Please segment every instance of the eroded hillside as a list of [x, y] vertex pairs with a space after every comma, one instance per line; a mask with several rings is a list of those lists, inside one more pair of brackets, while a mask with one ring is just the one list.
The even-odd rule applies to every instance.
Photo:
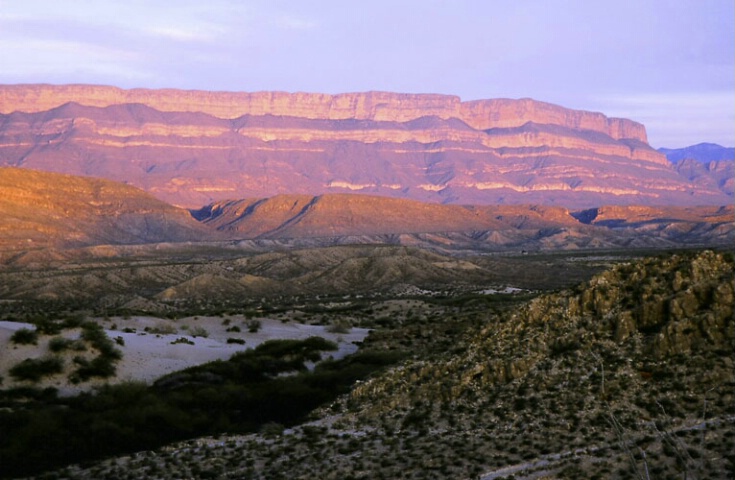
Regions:
[[175, 208], [132, 186], [107, 180], [12, 168], [0, 168], [0, 259], [18, 252], [50, 247], [73, 247], [102, 244], [136, 244], [172, 241], [188, 241], [212, 238], [213, 232], [195, 221], [186, 210]]
[[[312, 424], [285, 431], [273, 427], [259, 435], [222, 437], [173, 446], [160, 451], [108, 461], [91, 468], [66, 470], [70, 478], [97, 478], [106, 475], [129, 479], [154, 470], [159, 478], [186, 476], [198, 478], [509, 478], [536, 478], [546, 476], [571, 478], [728, 478], [735, 466], [733, 342], [735, 338], [732, 256], [708, 252], [667, 256], [617, 266], [577, 288], [540, 297], [513, 311], [485, 314], [483, 327], [467, 333], [451, 347], [406, 360], [402, 365], [357, 386], [351, 393], [313, 416]], [[420, 334], [438, 336], [440, 331], [425, 325]]]

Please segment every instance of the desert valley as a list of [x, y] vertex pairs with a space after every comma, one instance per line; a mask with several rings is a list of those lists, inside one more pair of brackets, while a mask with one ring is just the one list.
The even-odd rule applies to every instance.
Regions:
[[711, 144], [654, 150], [641, 123], [528, 99], [461, 100], [456, 96], [375, 92], [333, 95], [299, 93], [132, 89], [88, 85], [0, 85], [0, 478], [440, 479], [555, 478], [730, 478], [735, 470], [734, 260], [735, 228], [735, 150]]

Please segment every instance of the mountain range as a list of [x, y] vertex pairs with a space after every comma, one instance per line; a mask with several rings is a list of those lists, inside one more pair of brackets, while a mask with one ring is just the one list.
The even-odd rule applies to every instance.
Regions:
[[673, 163], [678, 163], [683, 160], [692, 159], [702, 163], [706, 163], [724, 161], [733, 161], [735, 158], [735, 148], [729, 147], [724, 147], [720, 145], [711, 143], [701, 143], [694, 145], [677, 149], [663, 148], [659, 148], [658, 151], [666, 155], [667, 159]]
[[[643, 124], [526, 99], [461, 102], [458, 97], [373, 92], [341, 95], [135, 90], [80, 85], [0, 85], [0, 342], [0, 385], [0, 478], [39, 474], [38, 478], [649, 478], [727, 478], [733, 466], [733, 257], [729, 250], [735, 242], [733, 160], [700, 157], [696, 147], [679, 160], [650, 148]], [[252, 357], [255, 343], [286, 330], [305, 336], [328, 332], [351, 356], [341, 359], [308, 347], [317, 338], [268, 342]], [[188, 364], [149, 385], [130, 380], [149, 377], [164, 350]], [[229, 360], [189, 367], [198, 354], [218, 347], [243, 349]], [[96, 392], [68, 398], [58, 393], [78, 382]], [[678, 250], [645, 259], [653, 251]]]
[[0, 167], [0, 263], [14, 262], [19, 253], [51, 247], [67, 249], [100, 245], [134, 245], [189, 242], [228, 243], [257, 251], [293, 246], [312, 247], [346, 244], [383, 244], [419, 246], [442, 252], [608, 248], [661, 248], [690, 245], [727, 245], [735, 241], [734, 206], [665, 207], [611, 206], [573, 210], [561, 207], [530, 205], [470, 206], [439, 204], [357, 194], [283, 195], [261, 199], [222, 201], [191, 211], [170, 205], [135, 187], [112, 181], [18, 168]]
[[529, 99], [500, 99], [463, 102], [455, 96], [374, 92], [333, 95], [273, 92], [246, 93], [132, 89], [83, 85], [0, 85], [0, 165], [13, 166], [110, 179], [136, 185], [168, 203], [191, 208], [231, 199], [272, 197], [278, 195], [320, 195], [334, 193], [359, 193], [436, 203], [474, 205], [540, 204], [570, 208], [591, 208], [606, 205], [723, 205], [733, 203], [731, 164], [693, 169], [673, 165], [647, 143], [645, 126], [627, 119], [609, 118], [600, 113], [573, 110]]

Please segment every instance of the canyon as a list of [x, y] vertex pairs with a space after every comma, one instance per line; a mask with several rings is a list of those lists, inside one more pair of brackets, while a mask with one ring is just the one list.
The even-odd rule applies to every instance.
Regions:
[[224, 200], [271, 197], [284, 194], [317, 195], [332, 193], [358, 193], [435, 203], [468, 205], [539, 204], [572, 208], [592, 208], [604, 205], [723, 205], [732, 203], [732, 182], [701, 168], [694, 174], [674, 165], [648, 144], [644, 125], [630, 120], [607, 117], [600, 113], [573, 110], [529, 99], [499, 99], [462, 102], [457, 96], [371, 92], [334, 95], [274, 92], [247, 93], [133, 89], [82, 85], [4, 85], [0, 87], [0, 165], [112, 179], [134, 185], [173, 205], [194, 208]]

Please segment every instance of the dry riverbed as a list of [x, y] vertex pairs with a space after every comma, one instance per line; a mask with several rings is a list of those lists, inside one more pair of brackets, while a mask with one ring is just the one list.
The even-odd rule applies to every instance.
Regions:
[[[40, 335], [36, 344], [18, 344], [11, 341], [12, 335], [21, 328], [34, 329], [32, 324], [0, 321], [0, 375], [3, 380], [0, 388], [10, 388], [19, 386], [56, 387], [62, 395], [74, 394], [105, 383], [113, 384], [128, 381], [141, 381], [149, 383], [166, 374], [215, 360], [225, 360], [238, 352], [253, 348], [266, 341], [276, 339], [305, 339], [312, 336], [322, 337], [338, 344], [338, 350], [324, 354], [337, 359], [353, 353], [358, 350], [358, 345], [368, 334], [368, 329], [350, 328], [341, 333], [325, 326], [286, 322], [267, 318], [249, 319], [239, 315], [223, 317], [190, 317], [173, 320], [143, 316], [136, 316], [128, 318], [113, 317], [105, 320], [98, 319], [109, 338], [116, 342], [116, 348], [122, 352], [122, 358], [116, 365], [116, 377], [74, 384], [69, 382], [67, 368], [61, 373], [52, 375], [32, 384], [26, 381], [17, 381], [8, 374], [9, 369], [27, 358], [36, 359], [50, 355], [49, 342], [54, 336]], [[79, 338], [80, 329], [68, 329], [57, 335], [72, 340]], [[74, 352], [65, 352], [57, 355], [62, 357], [66, 366], [71, 365]]]

